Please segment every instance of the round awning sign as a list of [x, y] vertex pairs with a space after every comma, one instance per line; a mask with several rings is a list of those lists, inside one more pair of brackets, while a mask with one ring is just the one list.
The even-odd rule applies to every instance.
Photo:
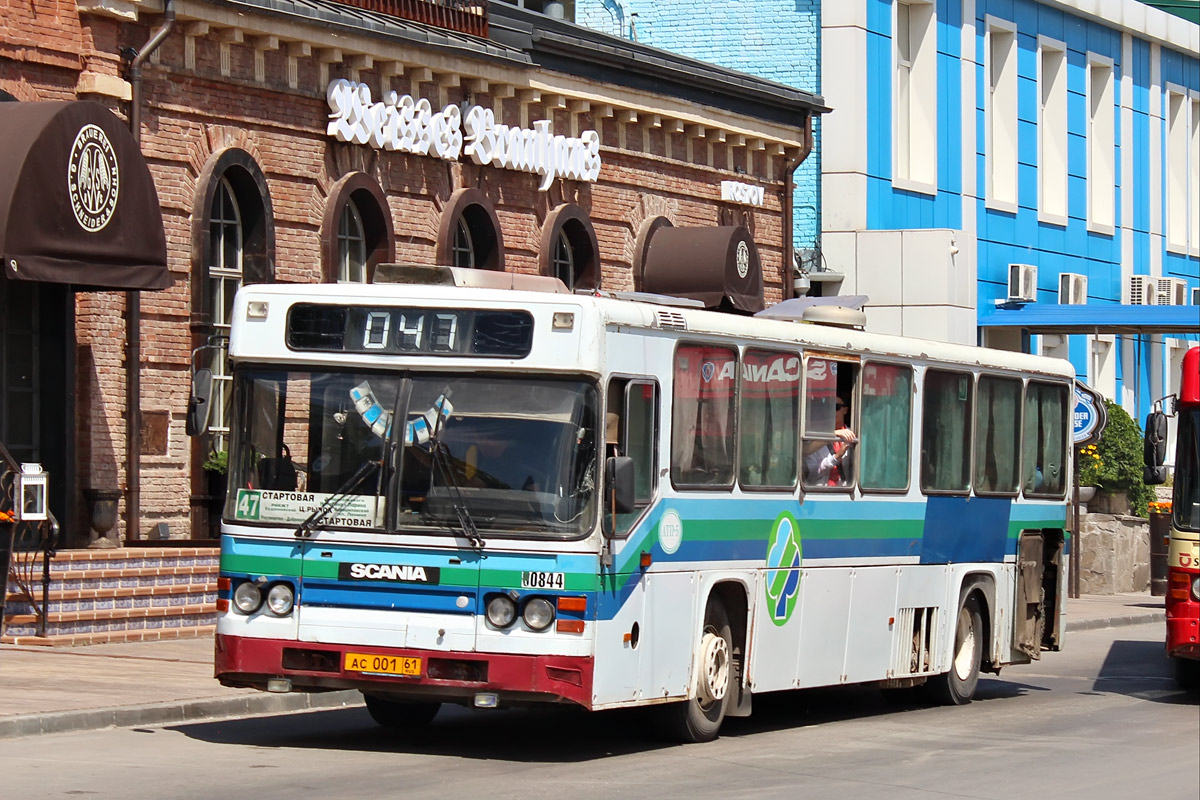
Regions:
[[1106, 424], [1106, 412], [1102, 396], [1089, 387], [1077, 382], [1075, 386], [1075, 404], [1072, 415], [1073, 441], [1076, 446], [1083, 446], [1098, 440]]

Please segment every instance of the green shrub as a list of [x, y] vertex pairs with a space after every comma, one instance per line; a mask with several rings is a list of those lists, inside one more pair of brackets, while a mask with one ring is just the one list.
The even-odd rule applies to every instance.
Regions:
[[228, 466], [228, 452], [224, 450], [219, 451], [212, 451], [202, 465], [204, 470], [221, 474], [226, 474]]
[[1129, 500], [1131, 513], [1144, 517], [1148, 517], [1148, 503], [1154, 499], [1153, 490], [1145, 485], [1142, 478], [1143, 460], [1143, 433], [1139, 424], [1120, 406], [1106, 399], [1107, 423], [1099, 442], [1077, 451], [1080, 485], [1093, 485], [1103, 492], [1126, 492]]

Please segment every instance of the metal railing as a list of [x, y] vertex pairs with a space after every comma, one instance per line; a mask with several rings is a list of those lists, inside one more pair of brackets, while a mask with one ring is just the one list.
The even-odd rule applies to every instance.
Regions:
[[45, 637], [47, 629], [47, 612], [49, 607], [50, 563], [59, 544], [60, 526], [51, 513], [45, 521], [22, 521], [16, 519], [16, 479], [20, 472], [20, 465], [4, 445], [0, 442], [0, 566], [4, 567], [7, 582], [0, 589], [0, 633], [2, 633], [9, 614], [7, 607], [8, 601], [29, 607], [35, 615], [38, 635]]
[[487, 0], [334, 0], [342, 4], [415, 22], [484, 38], [488, 36]]

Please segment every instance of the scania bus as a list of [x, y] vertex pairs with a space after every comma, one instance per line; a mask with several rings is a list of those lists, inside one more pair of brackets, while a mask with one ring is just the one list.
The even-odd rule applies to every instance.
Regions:
[[[235, 297], [228, 351], [231, 361], [229, 487], [223, 514], [215, 673], [223, 684], [287, 693], [356, 688], [378, 723], [408, 727], [428, 723], [444, 702], [484, 708], [531, 703], [566, 703], [596, 710], [649, 705], [670, 733], [688, 742], [713, 739], [727, 715], [749, 715], [753, 696], [797, 688], [858, 684], [901, 690], [921, 685], [940, 703], [969, 703], [981, 674], [1061, 647], [1070, 459], [1068, 413], [1075, 373], [1068, 361], [863, 332], [852, 328], [720, 313], [668, 298], [606, 292], [570, 293], [556, 279], [444, 268], [382, 270], [407, 283], [245, 286]], [[838, 463], [837, 479], [804, 467], [824, 447]]]

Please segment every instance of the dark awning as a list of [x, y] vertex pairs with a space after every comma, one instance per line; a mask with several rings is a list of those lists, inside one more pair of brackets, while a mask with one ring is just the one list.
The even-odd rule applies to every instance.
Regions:
[[757, 248], [748, 230], [740, 225], [719, 227], [661, 227], [653, 233], [645, 259], [642, 290], [646, 292], [696, 299], [711, 309], [727, 304], [740, 311], [754, 313], [764, 309], [762, 274]]
[[1200, 334], [1200, 306], [1096, 304], [1070, 305], [1030, 303], [1016, 306], [981, 310], [978, 322], [980, 327], [1013, 327], [1023, 329], [1032, 334]]
[[126, 124], [100, 104], [89, 102], [0, 102], [0, 253], [7, 278], [72, 284], [77, 288], [110, 289], [161, 289], [170, 285], [161, 211], [150, 172]]

